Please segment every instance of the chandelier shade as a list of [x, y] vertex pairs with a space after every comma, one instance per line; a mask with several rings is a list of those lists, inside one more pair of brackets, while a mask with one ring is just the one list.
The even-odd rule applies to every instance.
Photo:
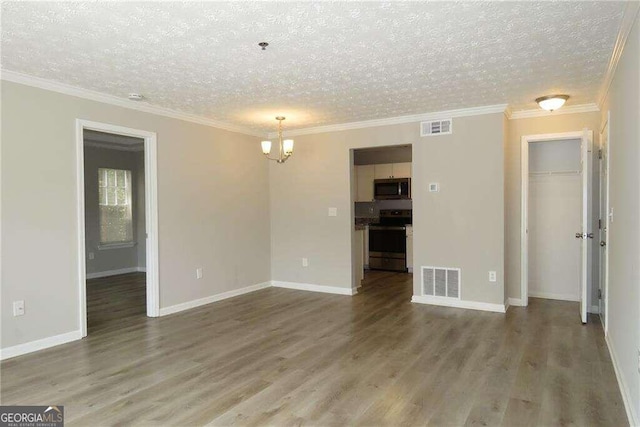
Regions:
[[272, 147], [272, 142], [269, 140], [264, 140], [261, 142], [261, 146], [263, 154], [270, 160], [276, 161], [278, 163], [284, 163], [293, 153], [294, 145], [294, 141], [290, 139], [283, 140], [282, 131], [282, 122], [286, 118], [283, 116], [277, 116], [275, 120], [278, 120], [278, 157], [272, 158], [270, 155]]

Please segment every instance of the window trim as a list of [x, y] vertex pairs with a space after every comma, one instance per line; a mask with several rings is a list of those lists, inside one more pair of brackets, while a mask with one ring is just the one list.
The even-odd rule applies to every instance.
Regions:
[[102, 243], [98, 244], [98, 250], [109, 250], [116, 249], [129, 248], [134, 247], [138, 243], [134, 241], [130, 241], [128, 242], [120, 242], [106, 243]]
[[[133, 191], [133, 178], [134, 174], [132, 170], [112, 167], [98, 167], [98, 192], [99, 196], [98, 205], [98, 222], [99, 232], [98, 245], [98, 250], [104, 250], [128, 248], [132, 247], [136, 244], [135, 237], [135, 225], [133, 200], [134, 196]], [[128, 241], [103, 242], [101, 230], [102, 224], [102, 208], [105, 207], [125, 207], [128, 209], [130, 216], [132, 240]], [[125, 203], [119, 204], [116, 196], [116, 204], [109, 204], [107, 195], [107, 204], [102, 204], [102, 199], [100, 195], [101, 190], [109, 188], [123, 188], [125, 191]], [[115, 172], [115, 186], [110, 186], [108, 183], [107, 173], [111, 170]], [[124, 187], [118, 186], [117, 172], [120, 171], [124, 172]], [[104, 181], [105, 186], [100, 185], [101, 175], [101, 171], [105, 171]]]

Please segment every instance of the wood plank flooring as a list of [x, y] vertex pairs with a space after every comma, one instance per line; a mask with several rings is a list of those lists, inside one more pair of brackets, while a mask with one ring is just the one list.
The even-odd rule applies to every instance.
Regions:
[[577, 303], [532, 299], [528, 308], [510, 308], [508, 315], [414, 304], [410, 303], [412, 275], [383, 272], [367, 273], [361, 293], [353, 297], [271, 288], [162, 318], [145, 318], [143, 274], [132, 274], [110, 279], [89, 283], [89, 336], [83, 340], [5, 361], [1, 365], [1, 403], [5, 405], [26, 404], [64, 404], [67, 425], [287, 425], [390, 425], [620, 426], [628, 424], [613, 369], [597, 316], [584, 326], [579, 322]]

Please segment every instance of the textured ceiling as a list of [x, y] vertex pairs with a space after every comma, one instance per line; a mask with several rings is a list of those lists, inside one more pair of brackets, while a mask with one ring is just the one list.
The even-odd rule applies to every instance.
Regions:
[[[148, 103], [260, 131], [273, 131], [276, 114], [286, 114], [285, 128], [291, 129], [391, 117], [460, 108], [507, 103], [515, 110], [536, 108], [533, 98], [555, 92], [569, 93], [572, 97], [567, 105], [594, 102], [612, 52], [625, 2], [394, 2], [390, 3], [330, 2], [204, 2], [115, 3], [111, 2], [2, 2], [2, 68], [122, 97], [131, 92], [143, 93]], [[263, 52], [256, 43], [265, 41], [271, 45]]]

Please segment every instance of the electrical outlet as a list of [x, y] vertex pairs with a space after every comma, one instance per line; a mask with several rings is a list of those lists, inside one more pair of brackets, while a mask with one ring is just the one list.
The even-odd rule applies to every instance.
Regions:
[[203, 270], [201, 267], [196, 269], [196, 278], [198, 279], [202, 279], [203, 275]]
[[89, 252], [88, 255], [88, 259], [90, 260], [94, 260], [95, 256], [94, 252]]
[[336, 217], [337, 215], [337, 208], [333, 207], [329, 207], [328, 210], [328, 216], [332, 217]]
[[25, 314], [25, 307], [23, 299], [18, 301], [14, 301], [13, 304], [13, 315], [16, 316], [21, 316]]
[[302, 266], [304, 267], [308, 267], [309, 264], [308, 259], [309, 258], [302, 258]]
[[489, 282], [496, 282], [497, 280], [497, 276], [496, 271], [489, 271]]

